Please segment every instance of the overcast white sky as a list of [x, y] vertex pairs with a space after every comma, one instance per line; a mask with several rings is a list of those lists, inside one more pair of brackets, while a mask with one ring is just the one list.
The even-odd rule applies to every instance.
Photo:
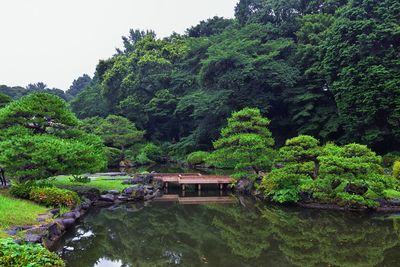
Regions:
[[233, 17], [234, 7], [238, 0], [0, 0], [0, 84], [5, 84], [11, 86], [25, 86], [29, 83], [43, 81], [50, 87], [56, 87], [64, 90], [68, 88], [74, 79], [85, 73], [92, 76], [99, 59], [107, 59], [115, 53], [115, 48], [122, 46], [121, 36], [128, 34], [130, 28], [154, 29], [159, 37], [164, 37], [174, 32], [183, 33], [185, 29], [215, 15], [226, 17]]

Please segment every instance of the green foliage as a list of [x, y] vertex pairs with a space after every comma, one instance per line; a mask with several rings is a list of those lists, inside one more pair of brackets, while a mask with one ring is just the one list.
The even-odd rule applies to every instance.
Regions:
[[210, 153], [205, 151], [196, 151], [189, 154], [186, 159], [187, 162], [192, 165], [203, 164], [207, 162], [208, 158], [210, 155]]
[[56, 253], [50, 252], [46, 249], [40, 245], [36, 244], [24, 244], [20, 245], [15, 243], [13, 239], [0, 239], [0, 266], [9, 267], [27, 267], [25, 266], [34, 267], [64, 267], [65, 265], [61, 259]]
[[41, 181], [29, 180], [31, 181], [21, 182], [17, 182], [13, 183], [9, 191], [11, 195], [16, 197], [19, 198], [25, 199], [29, 199], [30, 193], [34, 188], [40, 188], [51, 187], [53, 186], [51, 182], [45, 181]]
[[[210, 150], [220, 131], [226, 124], [226, 119], [232, 112], [248, 107], [256, 107], [272, 121], [269, 127], [279, 146], [288, 138], [298, 135], [313, 135], [324, 143], [331, 141], [341, 144], [356, 142], [368, 145], [379, 153], [387, 153], [400, 145], [399, 105], [399, 60], [398, 23], [400, 10], [396, 0], [371, 1], [325, 0], [302, 1], [270, 0], [241, 0], [236, 4], [234, 20], [214, 17], [204, 21], [188, 29], [184, 35], [174, 34], [165, 38], [157, 38], [153, 31], [130, 30], [129, 35], [123, 38], [123, 47], [110, 59], [100, 61], [96, 68], [95, 76], [88, 86], [89, 78], [85, 76], [77, 79], [70, 90], [71, 95], [81, 91], [70, 103], [73, 110], [79, 118], [106, 117], [111, 114], [126, 117], [139, 128], [146, 131], [147, 140], [156, 143], [170, 143], [172, 156], [181, 157], [195, 150]], [[0, 92], [9, 91], [12, 98], [24, 95], [24, 88], [6, 88], [0, 85]], [[36, 90], [46, 90], [44, 84], [40, 83], [30, 86]]]
[[273, 170], [263, 180], [260, 187], [272, 200], [280, 202], [297, 202], [300, 198], [300, 193], [309, 195], [313, 201], [333, 203], [345, 206], [357, 205], [370, 207], [374, 207], [378, 204], [376, 199], [385, 195], [384, 191], [390, 189], [399, 190], [400, 183], [393, 177], [383, 175], [383, 170], [381, 166], [381, 158], [364, 145], [350, 144], [340, 147], [330, 143], [322, 147], [315, 138], [308, 136], [299, 136], [286, 141], [286, 145], [280, 149]]
[[94, 147], [93, 143], [89, 144], [79, 140], [65, 139], [58, 138], [52, 135], [25, 135], [0, 142], [0, 149], [5, 152], [0, 155], [0, 161], [12, 175], [22, 181], [33, 179], [38, 179], [51, 177], [60, 174], [80, 174], [83, 172], [94, 172], [102, 169], [105, 164], [105, 159], [102, 150]]
[[141, 154], [145, 155], [148, 159], [154, 162], [158, 162], [162, 161], [163, 156], [163, 152], [160, 146], [155, 145], [157, 144], [151, 143], [146, 143], [139, 151], [139, 155]]
[[115, 167], [119, 166], [119, 164], [123, 157], [122, 155], [122, 151], [119, 149], [111, 147], [106, 147], [104, 148], [107, 161], [107, 165], [110, 167]]
[[68, 179], [73, 183], [80, 183], [84, 184], [92, 182], [91, 181], [91, 179], [89, 177], [80, 175], [74, 175]]
[[388, 190], [384, 190], [383, 193], [384, 197], [390, 199], [400, 199], [400, 191], [395, 190], [391, 189], [386, 189]]
[[31, 190], [30, 195], [30, 200], [31, 200], [37, 203], [42, 204], [46, 206], [53, 207], [65, 206], [70, 208], [74, 208], [80, 203], [80, 199], [78, 195], [74, 192], [69, 190], [61, 189], [53, 187], [47, 187], [43, 188], [35, 188]]
[[76, 129], [79, 122], [73, 113], [69, 111], [64, 101], [55, 96], [43, 93], [34, 93], [11, 103], [4, 108], [0, 110], [0, 126], [2, 130], [0, 136], [0, 149], [5, 152], [0, 154], [0, 162], [13, 177], [21, 181], [33, 179], [47, 178], [55, 175], [68, 173], [75, 174], [101, 170], [106, 165], [101, 142], [96, 136], [86, 134]]
[[261, 171], [268, 170], [271, 166], [274, 154], [272, 148], [274, 144], [274, 140], [271, 133], [268, 128], [270, 121], [262, 116], [259, 109], [246, 108], [234, 113], [228, 120], [228, 125], [221, 130], [221, 138], [214, 142], [215, 152], [213, 152], [210, 158], [210, 162], [216, 166], [225, 166], [229, 163], [233, 163], [238, 175], [242, 175], [244, 171], [250, 170], [253, 174], [257, 174]]
[[76, 96], [77, 95], [85, 89], [91, 83], [92, 79], [86, 74], [85, 74], [73, 81], [72, 85], [70, 87], [66, 92], [68, 94], [72, 96]]
[[330, 87], [334, 95], [340, 116], [345, 132], [343, 139], [348, 142], [354, 141], [364, 143], [384, 151], [397, 146], [400, 135], [400, 115], [399, 110], [400, 104], [397, 100], [400, 94], [400, 61], [398, 55], [400, 47], [398, 40], [398, 26], [400, 7], [397, 0], [370, 1], [364, 0], [362, 1], [351, 1], [336, 13], [336, 18], [331, 27], [327, 30], [326, 41], [324, 45], [326, 52], [324, 63], [327, 70]]
[[395, 163], [394, 161], [393, 168], [393, 176], [398, 179], [400, 179], [400, 161], [396, 161]]
[[63, 100], [56, 96], [44, 93], [35, 93], [28, 96], [23, 97], [19, 100], [11, 103], [3, 109], [0, 110], [0, 127], [5, 128], [17, 125], [20, 125], [27, 128], [32, 129], [34, 133], [40, 133], [38, 134], [48, 133], [59, 130], [63, 130], [68, 127], [75, 126], [79, 123], [77, 119], [68, 109], [65, 102]]
[[6, 95], [7, 94], [0, 93], [0, 108], [4, 108], [5, 106], [11, 102], [12, 102], [12, 98], [10, 96]]

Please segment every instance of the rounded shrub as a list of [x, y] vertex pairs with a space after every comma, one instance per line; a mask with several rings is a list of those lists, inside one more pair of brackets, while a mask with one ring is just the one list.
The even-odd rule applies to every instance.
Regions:
[[34, 188], [30, 193], [30, 199], [35, 202], [48, 206], [52, 206], [56, 207], [61, 206], [66, 206], [72, 208], [76, 206], [80, 203], [80, 199], [77, 193], [69, 190], [52, 187], [54, 188]]
[[190, 153], [187, 157], [187, 161], [189, 164], [196, 165], [205, 163], [207, 159], [210, 155], [210, 153], [209, 152], [201, 151], [197, 151]]
[[33, 188], [38, 188], [53, 187], [53, 186], [49, 181], [43, 180], [37, 181], [29, 180], [31, 181], [21, 182], [17, 182], [13, 183], [10, 189], [10, 194], [18, 198], [29, 199], [30, 195], [30, 191], [31, 192]]
[[396, 161], [393, 165], [393, 175], [395, 178], [399, 178], [400, 180], [400, 161]]
[[34, 267], [63, 267], [66, 265], [58, 255], [54, 253], [49, 251], [40, 245], [36, 244], [25, 244], [21, 245], [17, 244], [11, 239], [0, 239], [0, 266], [7, 267], [27, 267], [25, 266]]

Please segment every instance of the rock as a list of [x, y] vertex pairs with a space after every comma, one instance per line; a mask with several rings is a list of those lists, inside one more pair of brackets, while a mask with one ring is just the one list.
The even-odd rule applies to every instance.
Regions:
[[53, 216], [53, 214], [51, 213], [47, 214], [39, 214], [39, 217], [37, 219], [38, 222], [43, 222], [47, 220], [52, 218]]
[[386, 200], [386, 202], [388, 205], [395, 206], [400, 206], [400, 200], [398, 199], [389, 199], [391, 200]]
[[15, 236], [18, 232], [18, 229], [9, 229], [11, 230], [6, 230], [5, 233], [11, 236]]
[[311, 194], [307, 192], [301, 192], [300, 195], [300, 202], [302, 202], [307, 203], [312, 201], [311, 196]]
[[114, 202], [115, 200], [115, 196], [112, 194], [106, 194], [104, 195], [100, 195], [99, 200], [99, 201], [110, 202]]
[[24, 239], [26, 242], [33, 243], [41, 243], [42, 239], [43, 238], [39, 235], [31, 234], [27, 234]]
[[53, 209], [49, 211], [52, 215], [56, 215], [59, 214], [60, 210], [59, 208], [55, 208], [57, 209]]
[[122, 183], [124, 184], [149, 184], [153, 181], [154, 175], [152, 174], [148, 174], [144, 175], [137, 175], [133, 178], [127, 180]]
[[68, 228], [74, 225], [76, 220], [72, 218], [65, 218], [67, 219], [62, 219], [61, 222], [65, 228]]
[[162, 189], [163, 187], [164, 186], [162, 181], [160, 180], [153, 180], [153, 183], [152, 184], [155, 189]]
[[88, 210], [90, 208], [91, 204], [91, 201], [90, 203], [86, 202], [83, 203], [78, 207], [82, 210]]
[[345, 187], [344, 191], [351, 194], [362, 195], [363, 195], [368, 191], [368, 187], [365, 185], [357, 185], [350, 183]]
[[118, 195], [121, 193], [117, 190], [110, 190], [106, 193], [113, 195]]
[[128, 197], [124, 196], [118, 196], [117, 199], [118, 200], [122, 202], [124, 202], [128, 201]]
[[145, 195], [145, 191], [143, 186], [134, 186], [132, 187], [127, 188], [123, 191], [123, 195], [126, 196], [131, 199], [136, 200], [143, 200]]
[[148, 190], [152, 190], [155, 188], [151, 185], [145, 185], [144, 188]]
[[81, 198], [85, 198], [91, 201], [93, 201], [97, 200], [101, 193], [100, 192], [98, 189], [87, 186], [73, 186], [63, 185], [65, 186], [60, 186], [61, 188], [70, 190], [76, 192]]
[[124, 189], [122, 192], [123, 195], [130, 195], [140, 187], [139, 185], [135, 185]]
[[131, 161], [127, 160], [122, 160], [121, 162], [120, 160], [119, 166], [122, 168], [129, 168], [133, 167], [133, 163]]
[[73, 219], [77, 218], [77, 213], [74, 211], [70, 211], [72, 212], [68, 212], [62, 215], [63, 218], [73, 218]]
[[151, 194], [146, 195], [144, 196], [144, 200], [147, 200], [145, 201], [150, 200], [156, 197], [154, 196], [156, 195]]
[[250, 194], [253, 188], [253, 182], [246, 178], [241, 178], [237, 183], [235, 189], [237, 193], [242, 194]]
[[50, 240], [55, 240], [59, 238], [63, 233], [64, 227], [63, 227], [57, 223], [53, 223], [48, 226], [48, 233], [47, 238]]

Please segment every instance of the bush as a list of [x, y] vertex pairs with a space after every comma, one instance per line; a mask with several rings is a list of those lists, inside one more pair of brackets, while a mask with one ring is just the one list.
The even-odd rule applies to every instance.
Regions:
[[396, 178], [400, 179], [400, 161], [396, 161], [393, 165], [393, 176]]
[[30, 199], [38, 203], [43, 205], [57, 207], [62, 206], [66, 206], [72, 208], [78, 205], [80, 201], [78, 194], [72, 191], [64, 189], [54, 188], [34, 188], [30, 193]]
[[109, 147], [105, 147], [104, 149], [107, 160], [107, 165], [110, 167], [115, 167], [119, 166], [119, 164], [123, 157], [122, 152], [120, 149]]
[[69, 177], [70, 182], [75, 183], [87, 183], [91, 182], [91, 179], [88, 177], [87, 176], [73, 175], [70, 179]]
[[13, 183], [13, 184], [10, 189], [10, 194], [18, 198], [29, 199], [30, 195], [30, 191], [31, 192], [33, 188], [38, 188], [53, 187], [53, 186], [50, 182], [43, 180], [39, 180], [41, 181], [30, 181], [18, 183]]
[[201, 164], [205, 163], [208, 158], [210, 155], [210, 153], [209, 152], [201, 151], [197, 151], [190, 153], [187, 157], [187, 162], [190, 164], [194, 165]]
[[158, 146], [152, 143], [147, 143], [140, 151], [140, 153], [144, 153], [147, 157], [149, 159], [152, 161], [159, 162], [162, 160], [162, 156], [163, 154], [162, 149]]
[[152, 162], [147, 156], [145, 153], [141, 153], [136, 157], [135, 162], [141, 165], [144, 165], [152, 163]]
[[384, 197], [388, 199], [400, 199], [400, 192], [392, 189], [388, 189], [383, 191]]
[[382, 156], [382, 165], [386, 168], [391, 168], [396, 161], [400, 160], [400, 153], [399, 151], [395, 151], [386, 154]]
[[25, 266], [34, 267], [63, 267], [65, 266], [64, 262], [60, 259], [58, 255], [49, 251], [40, 245], [34, 244], [29, 244], [19, 245], [15, 243], [12, 239], [0, 239], [0, 266], [9, 267], [27, 267]]

